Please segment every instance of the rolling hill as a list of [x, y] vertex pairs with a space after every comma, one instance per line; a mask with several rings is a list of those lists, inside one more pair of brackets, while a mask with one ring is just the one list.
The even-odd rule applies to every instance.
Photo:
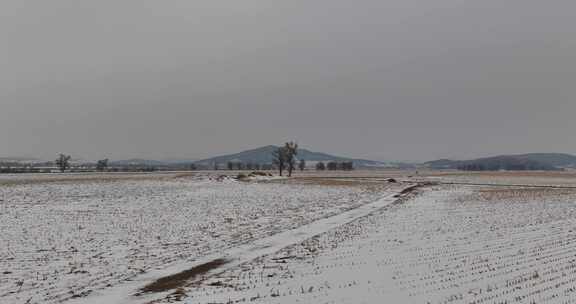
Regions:
[[567, 168], [576, 168], [576, 156], [568, 154], [556, 153], [527, 153], [529, 154], [508, 155], [504, 155], [468, 160], [452, 160], [444, 159], [427, 162], [424, 165], [432, 169], [451, 169], [480, 170], [557, 170]]
[[[224, 155], [202, 160], [196, 162], [197, 164], [207, 166], [215, 163], [220, 164], [231, 162], [253, 163], [264, 164], [271, 164], [273, 161], [272, 153], [279, 147], [272, 145], [262, 147], [228, 155]], [[319, 152], [315, 152], [305, 149], [299, 149], [297, 157], [299, 159], [303, 159], [310, 162], [329, 161], [352, 161], [356, 167], [383, 167], [387, 165], [383, 162], [361, 159], [356, 159], [337, 156]]]

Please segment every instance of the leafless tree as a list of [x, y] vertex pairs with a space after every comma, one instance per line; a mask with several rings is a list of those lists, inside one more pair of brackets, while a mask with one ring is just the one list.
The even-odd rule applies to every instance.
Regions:
[[346, 161], [348, 162], [344, 162], [344, 170], [349, 171], [355, 170], [354, 169], [354, 162], [352, 161]]
[[60, 154], [58, 158], [55, 162], [61, 172], [63, 172], [70, 168], [70, 163], [71, 157], [70, 155]]
[[333, 171], [338, 170], [338, 166], [339, 167], [337, 162], [335, 161], [330, 161], [329, 163], [328, 161], [326, 168], [327, 166], [327, 170]]
[[285, 147], [280, 147], [278, 148], [272, 152], [273, 159], [273, 163], [277, 168], [279, 171], [279, 175], [282, 176], [287, 162], [287, 155]]
[[108, 168], [108, 164], [109, 160], [108, 159], [104, 159], [102, 160], [98, 160], [96, 166], [96, 170], [99, 171], [104, 171]]
[[298, 145], [294, 142], [287, 142], [284, 147], [286, 155], [286, 163], [289, 177], [291, 177], [294, 170], [296, 166], [296, 156], [298, 152]]

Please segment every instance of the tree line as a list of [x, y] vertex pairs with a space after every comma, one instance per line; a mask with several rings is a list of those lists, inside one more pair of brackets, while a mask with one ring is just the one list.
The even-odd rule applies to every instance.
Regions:
[[502, 170], [507, 171], [522, 171], [539, 170], [548, 171], [559, 170], [559, 169], [545, 163], [530, 160], [516, 159], [495, 159], [497, 160], [467, 162], [460, 164], [457, 168], [458, 170], [467, 171], [498, 171]]
[[[131, 166], [133, 165], [111, 167], [109, 159], [102, 159], [95, 162], [96, 163], [71, 166], [72, 156], [60, 153], [55, 161], [34, 165], [24, 165], [16, 163], [0, 163], [0, 173], [50, 172], [53, 165], [61, 172], [72, 171], [76, 172], [95, 171], [101, 172], [140, 171], [156, 171], [159, 169], [152, 166]], [[290, 141], [286, 143], [272, 152], [272, 163], [268, 163], [264, 164], [251, 162], [246, 163], [230, 161], [226, 163], [227, 170], [278, 170], [281, 177], [286, 172], [289, 177], [298, 169], [304, 171], [307, 165], [305, 159], [298, 159], [298, 143]], [[320, 161], [316, 165], [316, 170], [322, 171], [327, 169], [332, 171], [339, 170], [349, 171], [354, 169], [353, 161], [344, 161], [342, 162], [332, 161], [325, 163]], [[219, 164], [214, 163], [212, 168], [201, 168], [196, 164], [192, 163], [178, 168], [190, 170], [208, 169], [219, 170], [222, 168]]]
[[[277, 167], [279, 171], [279, 175], [282, 176], [284, 170], [288, 171], [288, 176], [290, 177], [296, 166], [296, 157], [298, 153], [298, 145], [293, 142], [287, 142], [284, 146], [279, 148], [273, 152], [273, 162]], [[338, 170], [349, 171], [354, 170], [354, 165], [352, 161], [345, 161], [339, 162], [335, 161], [331, 161], [326, 164], [323, 162], [318, 162], [316, 165], [316, 170], [320, 171], [325, 170], [335, 171]], [[303, 159], [301, 159], [298, 164], [299, 169], [302, 171], [306, 168], [306, 161]]]
[[343, 171], [350, 171], [354, 170], [354, 165], [352, 161], [345, 161], [341, 162], [331, 161], [327, 163], [322, 162], [318, 162], [316, 165], [316, 170], [321, 171], [325, 170], [334, 171], [340, 170]]
[[271, 164], [264, 164], [256, 163], [248, 162], [250, 163], [236, 162], [231, 161], [227, 162], [226, 167], [229, 170], [273, 170], [274, 166]]

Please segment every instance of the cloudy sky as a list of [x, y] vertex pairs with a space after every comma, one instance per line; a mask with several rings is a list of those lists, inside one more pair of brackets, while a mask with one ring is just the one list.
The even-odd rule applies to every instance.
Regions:
[[385, 160], [425, 160], [443, 157], [463, 158], [503, 153], [550, 151], [576, 153], [576, 31], [576, 2], [567, 0], [289, 0], [109, 0], [89, 1], [67, 0], [1, 0], [0, 5], [0, 156], [22, 155], [49, 158], [60, 151], [86, 158], [117, 158], [136, 157], [159, 158], [202, 157], [295, 139], [307, 148], [344, 155]]

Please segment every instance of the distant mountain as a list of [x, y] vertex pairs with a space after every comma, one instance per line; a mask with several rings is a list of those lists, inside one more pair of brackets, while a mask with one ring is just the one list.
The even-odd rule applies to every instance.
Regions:
[[563, 168], [576, 167], [576, 156], [568, 154], [558, 153], [531, 153], [527, 154], [517, 155], [517, 157], [540, 162], [546, 163], [553, 166]]
[[[230, 162], [255, 163], [262, 164], [271, 164], [273, 161], [272, 153], [279, 147], [272, 145], [262, 147], [233, 154], [219, 156], [195, 162], [200, 165], [209, 166], [215, 163], [220, 164], [224, 164]], [[336, 156], [324, 153], [310, 151], [306, 149], [299, 149], [297, 157], [299, 159], [303, 159], [310, 162], [329, 161], [352, 161], [356, 167], [385, 167], [386, 163], [371, 160], [347, 158], [346, 157]]]
[[431, 169], [441, 170], [444, 169], [455, 169], [464, 161], [445, 159], [438, 159], [440, 160], [429, 161], [424, 163], [423, 165]]
[[477, 171], [488, 170], [557, 170], [565, 168], [576, 168], [576, 156], [568, 154], [556, 153], [528, 153], [530, 154], [509, 155], [505, 155], [469, 160], [452, 160], [444, 159], [427, 162], [424, 165], [432, 169], [460, 169]]

